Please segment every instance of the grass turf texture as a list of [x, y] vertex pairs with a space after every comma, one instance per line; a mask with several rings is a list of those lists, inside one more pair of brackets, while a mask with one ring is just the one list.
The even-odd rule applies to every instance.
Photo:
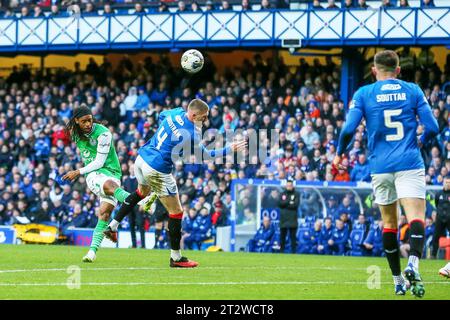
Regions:
[[[400, 297], [394, 295], [392, 280], [385, 258], [374, 258], [273, 254], [264, 254], [184, 251], [185, 255], [199, 262], [200, 266], [195, 269], [169, 269], [169, 250], [109, 249], [101, 248], [98, 253], [97, 260], [91, 264], [82, 263], [81, 258], [87, 251], [87, 247], [23, 245], [0, 245], [0, 299], [161, 299], [166, 300], [192, 299], [213, 300], [222, 299], [268, 299], [272, 300], [285, 299], [291, 300], [304, 299], [393, 299], [406, 300], [417, 299], [408, 292], [406, 296]], [[423, 260], [420, 264], [421, 273], [425, 283], [426, 293], [424, 299], [450, 299], [450, 281], [439, 276], [437, 271], [446, 263], [441, 260]], [[70, 276], [67, 272], [68, 266], [77, 266], [81, 268], [81, 289], [71, 289], [67, 288], [67, 281]], [[377, 289], [368, 289], [367, 282], [371, 276], [368, 272], [368, 266], [378, 266], [381, 271], [381, 287]], [[406, 265], [406, 260], [402, 260], [402, 267]]]

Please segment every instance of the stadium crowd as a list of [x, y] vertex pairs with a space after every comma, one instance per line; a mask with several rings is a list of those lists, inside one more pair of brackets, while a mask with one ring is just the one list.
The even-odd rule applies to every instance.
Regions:
[[[168, 12], [170, 7], [174, 7], [176, 12], [197, 12], [218, 10], [223, 11], [236, 10], [234, 11], [283, 9], [290, 8], [290, 0], [280, 0], [274, 1], [266, 0], [254, 1], [246, 0], [238, 1], [228, 0], [186, 1], [182, 0], [178, 1], [147, 1], [125, 0], [105, 1], [83, 0], [64, 0], [60, 1], [50, 0], [2, 0], [0, 3], [0, 17], [10, 17], [14, 16], [23, 17], [41, 17], [47, 14], [52, 17], [68, 16], [75, 13], [80, 13], [86, 16], [101, 15], [109, 15], [129, 13], [137, 13], [141, 14], [148, 13]], [[308, 3], [310, 8], [315, 9], [329, 9], [348, 8], [371, 9], [370, 3], [374, 1], [360, 0], [341, 0], [318, 0], [312, 0]], [[379, 7], [383, 8], [402, 7], [410, 7], [408, 0], [379, 0]], [[421, 0], [420, 5], [423, 8], [428, 8], [435, 7], [434, 0]]]
[[[122, 165], [124, 186], [136, 184], [132, 166], [138, 150], [157, 130], [157, 115], [165, 108], [186, 107], [191, 98], [198, 97], [206, 100], [211, 109], [206, 128], [214, 128], [217, 136], [227, 130], [243, 129], [247, 130], [276, 129], [280, 131], [280, 145], [278, 149], [270, 149], [270, 162], [254, 164], [225, 162], [221, 158], [199, 164], [176, 163], [174, 174], [176, 178], [186, 219], [198, 219], [198, 236], [188, 239], [188, 247], [209, 237], [215, 226], [228, 225], [231, 206], [230, 184], [233, 179], [242, 178], [292, 179], [310, 181], [370, 181], [366, 151], [367, 144], [363, 126], [358, 129], [353, 146], [344, 161], [348, 169], [336, 170], [330, 165], [336, 151], [336, 142], [344, 121], [346, 104], [340, 100], [339, 80], [339, 68], [329, 56], [322, 65], [317, 58], [311, 65], [303, 57], [295, 70], [285, 65], [281, 58], [264, 59], [258, 54], [238, 67], [219, 72], [206, 54], [205, 67], [193, 78], [172, 65], [167, 55], [162, 54], [159, 61], [153, 61], [151, 56], [137, 62], [125, 54], [114, 70], [106, 55], [100, 66], [92, 58], [83, 71], [77, 62], [73, 71], [48, 69], [32, 71], [25, 65], [14, 68], [9, 76], [0, 80], [0, 224], [7, 224], [51, 221], [59, 226], [63, 233], [71, 227], [95, 227], [98, 199], [87, 189], [85, 178], [81, 177], [71, 185], [58, 185], [55, 181], [57, 175], [82, 166], [74, 144], [70, 142], [64, 131], [64, 126], [72, 114], [73, 108], [83, 103], [91, 107], [96, 119], [106, 124], [112, 132], [117, 152]], [[406, 49], [401, 55], [404, 66], [404, 78], [415, 81], [423, 88], [440, 126], [441, 134], [431, 143], [422, 149], [427, 169], [427, 184], [439, 185], [450, 170], [450, 95], [448, 83], [450, 72], [450, 54], [444, 71], [440, 69], [434, 61], [432, 53], [424, 50], [416, 57]], [[255, 197], [251, 194], [238, 201], [238, 209], [255, 217]], [[350, 207], [352, 199], [348, 196], [334, 200], [336, 206]], [[152, 217], [141, 220], [146, 230], [153, 222]], [[428, 217], [433, 218], [431, 208]]]

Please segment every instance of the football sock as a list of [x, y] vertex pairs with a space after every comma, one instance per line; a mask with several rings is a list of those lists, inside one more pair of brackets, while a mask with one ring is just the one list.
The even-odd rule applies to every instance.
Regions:
[[394, 284], [397, 285], [402, 285], [404, 282], [404, 280], [402, 276], [400, 275], [396, 275], [398, 276], [393, 276]]
[[126, 216], [130, 213], [132, 209], [136, 206], [138, 202], [145, 198], [139, 191], [140, 190], [136, 190], [136, 191], [128, 195], [122, 204], [114, 219], [115, 220], [120, 223], [123, 219]]
[[413, 263], [414, 268], [418, 269], [419, 260], [422, 256], [424, 246], [425, 234], [425, 229], [423, 220], [419, 219], [416, 219], [411, 221], [409, 225], [410, 227], [410, 255], [408, 263]]
[[123, 203], [126, 198], [130, 195], [130, 193], [123, 189], [119, 187], [114, 191], [114, 198], [118, 200], [121, 203]]
[[393, 276], [401, 276], [400, 265], [400, 256], [398, 244], [397, 239], [397, 229], [392, 229], [384, 228], [382, 236], [383, 244], [386, 255], [387, 260]]
[[99, 219], [94, 231], [90, 248], [92, 251], [96, 252], [98, 248], [101, 244], [104, 237], [103, 231], [107, 228], [108, 225], [107, 222]]
[[180, 249], [181, 232], [182, 224], [181, 225], [183, 213], [178, 213], [180, 214], [169, 214], [169, 220], [168, 224], [170, 239], [171, 249], [174, 251], [179, 251]]
[[180, 260], [182, 256], [181, 255], [181, 251], [179, 250], [171, 250], [171, 258], [175, 261], [176, 261]]
[[120, 224], [120, 222], [114, 219], [109, 223], [109, 227], [114, 231], [117, 231], [118, 227]]

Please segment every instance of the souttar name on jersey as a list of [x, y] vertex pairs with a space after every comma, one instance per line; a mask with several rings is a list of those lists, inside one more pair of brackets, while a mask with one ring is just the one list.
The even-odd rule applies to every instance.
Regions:
[[376, 100], [378, 103], [381, 102], [401, 101], [405, 101], [407, 100], [406, 93], [392, 93], [388, 94], [382, 94], [376, 95]]

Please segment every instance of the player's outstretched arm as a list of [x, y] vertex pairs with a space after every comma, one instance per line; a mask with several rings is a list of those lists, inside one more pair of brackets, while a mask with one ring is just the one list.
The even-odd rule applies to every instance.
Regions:
[[241, 151], [245, 149], [247, 145], [247, 141], [243, 140], [239, 141], [236, 141], [230, 144], [230, 146], [218, 149], [214, 149], [210, 150], [206, 148], [203, 144], [199, 144], [202, 149], [202, 151], [206, 152], [210, 157], [217, 157], [224, 156], [233, 152], [236, 152]]
[[341, 160], [341, 157], [345, 151], [348, 147], [353, 137], [355, 132], [361, 121], [363, 117], [363, 113], [361, 109], [353, 105], [350, 109], [347, 115], [346, 121], [340, 134], [336, 156], [333, 162], [334, 165], [338, 167]]

